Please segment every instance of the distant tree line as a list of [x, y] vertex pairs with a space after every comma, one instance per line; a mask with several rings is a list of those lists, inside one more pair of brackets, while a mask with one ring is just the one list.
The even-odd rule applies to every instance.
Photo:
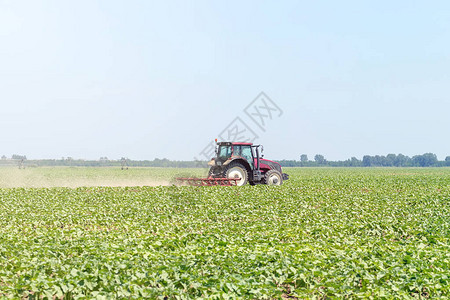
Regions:
[[[315, 155], [313, 160], [309, 160], [306, 154], [302, 154], [299, 160], [276, 160], [284, 167], [439, 167], [450, 166], [450, 156], [447, 156], [444, 161], [439, 161], [434, 153], [427, 153], [410, 157], [401, 154], [389, 154], [385, 156], [375, 155], [376, 156], [365, 155], [361, 161], [355, 157], [342, 161], [328, 161], [323, 155], [319, 154]], [[125, 167], [160, 167], [183, 168], [188, 168], [207, 167], [207, 161], [175, 161], [164, 158], [164, 159], [155, 158], [154, 160], [131, 160], [123, 157], [118, 160], [111, 160], [106, 157], [101, 157], [97, 160], [90, 160], [74, 159], [70, 157], [58, 159], [50, 159], [28, 160], [25, 155], [18, 155], [14, 154], [10, 159], [3, 155], [0, 161], [0, 166], [17, 165], [18, 162], [25, 167], [54, 166], [85, 167], [120, 167], [125, 170]]]
[[363, 156], [362, 160], [353, 157], [344, 161], [327, 161], [324, 156], [320, 154], [315, 155], [314, 160], [308, 160], [307, 154], [302, 154], [299, 161], [293, 160], [281, 160], [277, 161], [283, 166], [290, 167], [319, 167], [323, 166], [328, 167], [439, 167], [450, 166], [450, 156], [447, 156], [444, 161], [438, 161], [436, 154], [430, 153], [426, 153], [421, 155], [416, 155], [411, 158], [402, 154], [389, 154], [385, 156], [379, 155], [372, 156], [368, 155]]
[[186, 168], [207, 167], [207, 161], [171, 161], [173, 160], [155, 158], [154, 160], [132, 160], [124, 158], [117, 160], [111, 160], [106, 157], [101, 157], [97, 160], [91, 160], [75, 159], [71, 157], [56, 159], [49, 159], [27, 160], [25, 156], [13, 155], [9, 160], [4, 154], [0, 162], [0, 166], [12, 166], [24, 161], [25, 166], [30, 167], [54, 167], [58, 166], [79, 167], [117, 167], [124, 168], [124, 166], [129, 167], [161, 167]]

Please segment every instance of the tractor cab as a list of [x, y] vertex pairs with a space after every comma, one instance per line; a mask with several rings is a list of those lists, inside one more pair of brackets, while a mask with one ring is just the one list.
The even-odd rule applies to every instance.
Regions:
[[238, 158], [244, 159], [249, 165], [251, 169], [254, 169], [255, 161], [256, 157], [252, 147], [256, 147], [249, 143], [219, 143], [216, 151], [217, 155], [215, 159], [216, 162], [221, 162], [222, 164], [226, 161]]

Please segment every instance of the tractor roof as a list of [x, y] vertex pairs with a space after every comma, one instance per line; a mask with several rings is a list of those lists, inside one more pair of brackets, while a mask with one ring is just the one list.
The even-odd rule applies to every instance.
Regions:
[[221, 145], [244, 145], [249, 146], [253, 145], [253, 143], [239, 142], [219, 142], [216, 144]]
[[253, 143], [239, 142], [232, 142], [232, 145], [253, 145]]

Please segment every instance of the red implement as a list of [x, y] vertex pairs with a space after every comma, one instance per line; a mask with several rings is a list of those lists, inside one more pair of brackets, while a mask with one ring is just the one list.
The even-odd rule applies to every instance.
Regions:
[[213, 177], [205, 178], [183, 178], [179, 177], [181, 178], [176, 178], [176, 180], [183, 184], [187, 184], [193, 186], [235, 186], [240, 179], [241, 178], [211, 178]]

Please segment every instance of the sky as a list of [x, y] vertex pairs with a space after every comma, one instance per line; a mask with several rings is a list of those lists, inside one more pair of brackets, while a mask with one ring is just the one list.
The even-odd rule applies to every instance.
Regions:
[[432, 152], [441, 160], [450, 154], [450, 1], [202, 1], [119, 1], [113, 0], [43, 1], [0, 1], [0, 155], [26, 155], [28, 159], [72, 157], [78, 159], [110, 158], [191, 160], [204, 158], [206, 150], [214, 140], [241, 139], [264, 145], [265, 158], [299, 160], [301, 153], [311, 158], [320, 153], [328, 160], [340, 160], [367, 155], [405, 154], [409, 156]]

